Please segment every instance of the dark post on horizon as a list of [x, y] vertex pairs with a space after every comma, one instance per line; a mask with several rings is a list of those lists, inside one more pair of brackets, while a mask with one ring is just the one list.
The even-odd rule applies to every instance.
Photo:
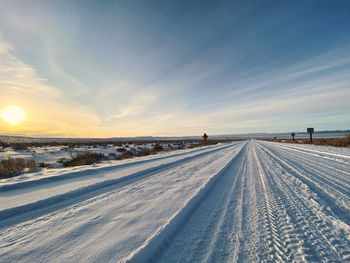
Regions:
[[307, 128], [307, 133], [311, 134], [310, 135], [310, 143], [312, 143], [312, 133], [314, 133], [314, 128]]
[[205, 132], [204, 135], [202, 137], [204, 141], [204, 144], [207, 144], [207, 140], [208, 136]]
[[293, 139], [293, 141], [295, 141], [294, 136], [295, 138], [295, 133], [291, 133], [291, 135]]

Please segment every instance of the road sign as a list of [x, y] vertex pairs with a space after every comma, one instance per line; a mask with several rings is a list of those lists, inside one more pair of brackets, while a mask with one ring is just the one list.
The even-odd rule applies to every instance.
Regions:
[[307, 128], [307, 133], [314, 133], [314, 128]]

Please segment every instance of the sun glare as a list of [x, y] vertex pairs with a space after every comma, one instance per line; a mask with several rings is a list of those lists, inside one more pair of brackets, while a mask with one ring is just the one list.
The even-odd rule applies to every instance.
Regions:
[[5, 107], [1, 113], [1, 116], [3, 120], [12, 125], [18, 124], [24, 120], [26, 116], [26, 113], [20, 108], [16, 106], [7, 106], [6, 109]]

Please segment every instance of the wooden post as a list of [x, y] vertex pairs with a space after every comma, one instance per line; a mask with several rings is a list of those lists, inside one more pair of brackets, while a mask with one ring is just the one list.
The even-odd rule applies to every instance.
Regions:
[[312, 143], [312, 133], [314, 133], [314, 128], [307, 128], [307, 133], [311, 134], [310, 135], [310, 143]]
[[295, 133], [291, 133], [291, 135], [293, 139], [293, 141], [295, 141], [294, 136], [295, 138]]
[[205, 140], [204, 141], [205, 146], [207, 144], [207, 140], [208, 136], [205, 132], [204, 135], [201, 137]]

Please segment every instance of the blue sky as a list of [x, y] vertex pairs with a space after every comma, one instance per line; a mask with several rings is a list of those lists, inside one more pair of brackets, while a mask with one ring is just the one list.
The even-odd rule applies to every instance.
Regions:
[[222, 134], [257, 132], [304, 131], [308, 126], [319, 130], [350, 129], [350, 1], [71, 1], [0, 1], [0, 76], [1, 108], [11, 103], [20, 106], [28, 113], [26, 121], [15, 127], [10, 127], [4, 123], [0, 123], [0, 133], [57, 136], [111, 137], [116, 136], [175, 135]]

